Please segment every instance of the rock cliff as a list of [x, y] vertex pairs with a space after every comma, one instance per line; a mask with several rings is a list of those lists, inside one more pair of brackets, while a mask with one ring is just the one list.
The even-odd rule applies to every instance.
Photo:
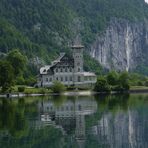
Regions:
[[147, 62], [146, 61], [146, 55], [148, 52], [148, 23], [147, 21], [143, 22], [131, 22], [127, 20], [121, 19], [113, 18], [108, 25], [107, 29], [100, 35], [96, 35], [96, 39], [92, 44], [89, 52], [91, 56], [100, 62], [105, 68], [110, 69], [115, 69], [119, 71], [127, 70], [128, 71], [134, 70], [139, 64]]

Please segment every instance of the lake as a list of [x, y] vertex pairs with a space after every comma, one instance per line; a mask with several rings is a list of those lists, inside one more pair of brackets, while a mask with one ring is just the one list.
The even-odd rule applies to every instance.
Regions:
[[0, 148], [148, 148], [148, 94], [123, 94], [125, 95], [93, 96], [59, 96], [37, 97], [32, 97], [16, 99], [0, 99]]

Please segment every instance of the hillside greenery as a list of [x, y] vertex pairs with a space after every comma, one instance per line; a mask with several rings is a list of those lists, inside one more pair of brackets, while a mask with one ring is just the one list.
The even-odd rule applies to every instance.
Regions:
[[[69, 51], [69, 46], [78, 34], [82, 39], [82, 44], [84, 44], [87, 50], [86, 50], [85, 62], [86, 60], [85, 69], [87, 70], [91, 70], [99, 74], [104, 71], [99, 64], [99, 63], [89, 56], [87, 52], [89, 50], [89, 46], [92, 42], [97, 34], [101, 33], [107, 26], [111, 18], [116, 17], [130, 20], [131, 21], [142, 21], [146, 18], [148, 18], [148, 6], [144, 2], [144, 0], [92, 0], [38, 0], [1, 0], [0, 3], [0, 57], [2, 57], [3, 53], [7, 53], [11, 50], [16, 48], [20, 49], [21, 53], [28, 57], [28, 67], [25, 73], [26, 77], [33, 74], [37, 74], [36, 65], [40, 64], [39, 66], [49, 62], [50, 65], [50, 61], [56, 58], [60, 51]], [[40, 59], [37, 62], [37, 56]]]

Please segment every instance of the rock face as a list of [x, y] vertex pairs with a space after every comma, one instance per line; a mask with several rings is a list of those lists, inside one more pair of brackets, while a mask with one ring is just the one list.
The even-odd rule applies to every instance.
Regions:
[[145, 56], [148, 52], [148, 23], [147, 21], [143, 22], [138, 22], [136, 23], [132, 22], [122, 19], [113, 18], [110, 22], [107, 28], [102, 35], [98, 35], [96, 38], [95, 42], [91, 45], [90, 51], [89, 51], [91, 56], [100, 62], [105, 68], [110, 69], [115, 69], [119, 71], [127, 70], [128, 71], [133, 70], [140, 64], [144, 63], [146, 59], [145, 60]]

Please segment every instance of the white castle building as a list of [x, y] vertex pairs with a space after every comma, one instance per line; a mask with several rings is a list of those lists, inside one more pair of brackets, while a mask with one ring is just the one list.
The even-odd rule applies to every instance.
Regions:
[[65, 85], [68, 86], [93, 86], [96, 82], [96, 76], [94, 73], [90, 72], [85, 72], [83, 69], [83, 52], [84, 46], [78, 45], [74, 45], [76, 46], [72, 46], [72, 55], [70, 55], [63, 53], [60, 54], [59, 58], [52, 62], [52, 64], [50, 65], [45, 66], [40, 69], [40, 74], [38, 82], [38, 86], [43, 87], [48, 87], [52, 86], [54, 81], [59, 81]]

